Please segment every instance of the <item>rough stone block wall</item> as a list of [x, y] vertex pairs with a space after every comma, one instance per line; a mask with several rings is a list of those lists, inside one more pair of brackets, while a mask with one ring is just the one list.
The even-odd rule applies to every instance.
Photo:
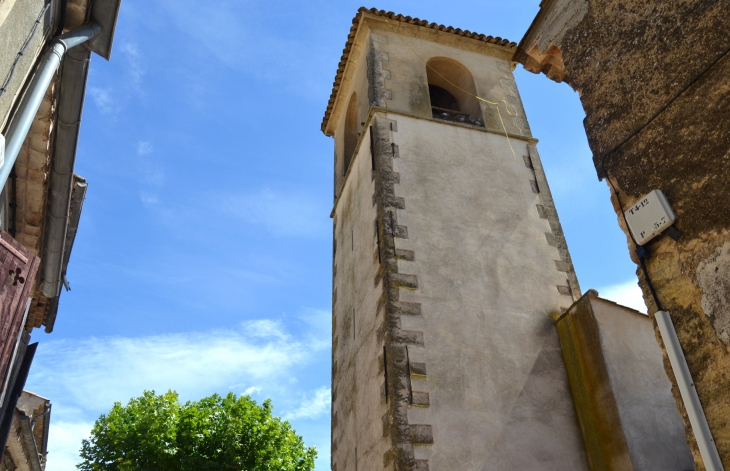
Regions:
[[[691, 2], [563, 0], [544, 4], [515, 57], [533, 72], [545, 72], [551, 79], [567, 81], [578, 92], [586, 114], [585, 127], [599, 177], [608, 177], [618, 191], [612, 198], [619, 224], [627, 235], [628, 256], [638, 263], [633, 244], [620, 213], [655, 188], [664, 192], [678, 217], [675, 227], [683, 233], [677, 242], [664, 235], [647, 244], [646, 267], [662, 308], [671, 315], [724, 466], [730, 470], [730, 350], [730, 211], [730, 133], [730, 53], [729, 0], [699, 0]], [[683, 416], [698, 471], [704, 468], [676, 387], [672, 391]], [[650, 314], [658, 310], [642, 271], [636, 268]], [[668, 361], [664, 360], [669, 377], [674, 380]]]

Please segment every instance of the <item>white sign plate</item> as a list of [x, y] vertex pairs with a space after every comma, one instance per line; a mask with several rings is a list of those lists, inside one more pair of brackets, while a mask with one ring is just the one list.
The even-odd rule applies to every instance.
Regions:
[[626, 220], [631, 231], [636, 241], [639, 245], [643, 245], [658, 235], [674, 223], [677, 217], [668, 202], [664, 194], [659, 190], [654, 190], [641, 198], [631, 207], [625, 211]]

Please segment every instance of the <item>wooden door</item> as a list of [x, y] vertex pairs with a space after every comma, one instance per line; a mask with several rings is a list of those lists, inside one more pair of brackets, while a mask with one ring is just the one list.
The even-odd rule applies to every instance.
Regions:
[[7, 381], [8, 371], [19, 339], [23, 328], [23, 323], [30, 295], [40, 263], [40, 259], [5, 232], [0, 230], [0, 373], [2, 394], [7, 387]]

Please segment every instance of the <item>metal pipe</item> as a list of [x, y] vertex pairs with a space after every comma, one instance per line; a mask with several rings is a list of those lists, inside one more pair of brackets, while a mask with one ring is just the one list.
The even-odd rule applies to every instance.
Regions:
[[52, 405], [50, 402], [46, 402], [46, 407], [47, 413], [46, 418], [43, 423], [42, 439], [41, 444], [39, 451], [43, 467], [45, 468], [48, 450], [48, 443], [50, 428], [51, 413]]
[[[75, 178], [73, 173], [82, 113], [91, 52], [87, 49], [77, 48], [69, 51], [64, 59], [61, 74], [59, 79], [60, 89], [57, 105], [56, 135], [53, 146], [51, 166], [48, 177], [48, 197], [46, 211], [44, 240], [41, 258], [40, 274], [42, 282], [43, 294], [49, 298], [57, 298], [61, 292], [66, 255], [70, 250], [74, 239], [68, 239], [68, 230], [72, 214], [71, 204]], [[46, 322], [46, 328], [52, 330], [52, 323], [50, 317]], [[76, 195], [84, 197], [82, 192]]]
[[37, 415], [32, 416], [30, 421], [31, 429], [35, 426], [35, 422], [39, 419], [49, 414], [50, 412], [50, 404], [48, 401], [44, 406], [45, 411]]
[[25, 447], [28, 452], [27, 457], [30, 465], [31, 471], [43, 471], [33, 431], [33, 427], [31, 419], [20, 410], [18, 417], [21, 433], [21, 437], [25, 445]]
[[[49, 264], [44, 266], [44, 277], [46, 267], [51, 274], [57, 274], [57, 264], [61, 262], [60, 269], [60, 282], [66, 283], [65, 276], [79, 223], [83, 203], [88, 185], [85, 179], [75, 174], [73, 176], [74, 184], [71, 193], [71, 199], [70, 204], [66, 204], [66, 212], [68, 215], [64, 246], [62, 252], [62, 259], [52, 252], [47, 253]], [[58, 310], [60, 294], [60, 287], [56, 284], [52, 284], [51, 287], [59, 290], [55, 296], [49, 298], [49, 308], [45, 323], [45, 332], [50, 334], [53, 330]], [[56, 218], [51, 218], [48, 223], [50, 228], [54, 225], [58, 225], [59, 230], [61, 227], [61, 221]], [[61, 239], [51, 231], [49, 234], [49, 238]], [[44, 289], [46, 285], [46, 281], [44, 281]], [[65, 65], [64, 67], [64, 73], [66, 72]]]
[[51, 41], [47, 50], [41, 59], [29, 86], [25, 93], [5, 136], [6, 143], [5, 158], [0, 169], [0, 188], [5, 187], [8, 177], [43, 99], [50, 83], [64, 55], [68, 49], [83, 43], [97, 35], [101, 30], [101, 25], [91, 22], [78, 29], [63, 35], [59, 36]]
[[703, 462], [707, 471], [724, 471], [720, 457], [713, 439], [693, 381], [668, 311], [658, 311], [655, 316], [677, 383]]

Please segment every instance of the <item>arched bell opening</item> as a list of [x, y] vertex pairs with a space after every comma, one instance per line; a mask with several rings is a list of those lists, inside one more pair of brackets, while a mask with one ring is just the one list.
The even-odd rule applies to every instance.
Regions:
[[479, 101], [476, 97], [476, 89], [473, 77], [469, 70], [457, 61], [443, 57], [431, 58], [427, 63], [427, 74], [429, 89], [429, 95], [432, 113], [434, 118], [470, 124], [480, 126], [485, 126]]
[[345, 119], [344, 142], [344, 159], [343, 176], [347, 173], [358, 141], [357, 124], [357, 95], [353, 92], [350, 99], [346, 113]]

